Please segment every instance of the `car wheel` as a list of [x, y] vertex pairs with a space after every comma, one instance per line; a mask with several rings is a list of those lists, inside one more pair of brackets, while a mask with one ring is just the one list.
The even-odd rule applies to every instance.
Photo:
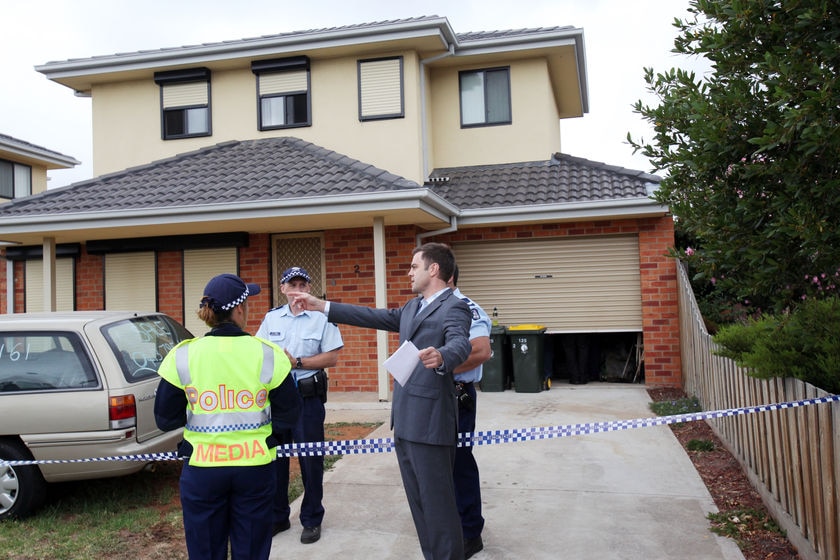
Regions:
[[[7, 518], [23, 518], [34, 512], [45, 500], [47, 488], [46, 483], [40, 471], [36, 465], [17, 466], [0, 465], [0, 520]], [[31, 456], [23, 445], [15, 442], [0, 441], [0, 459], [11, 461], [19, 461], [32, 460]]]

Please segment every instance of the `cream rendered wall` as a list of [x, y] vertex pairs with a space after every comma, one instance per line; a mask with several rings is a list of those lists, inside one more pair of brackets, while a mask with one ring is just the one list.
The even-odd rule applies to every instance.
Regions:
[[212, 136], [165, 141], [161, 138], [159, 88], [152, 79], [97, 86], [92, 91], [94, 175], [99, 175], [124, 169], [230, 140], [241, 140], [277, 136], [294, 136], [422, 183], [423, 179], [422, 165], [418, 61], [413, 52], [381, 54], [403, 56], [405, 118], [360, 122], [358, 116], [357, 56], [311, 61], [311, 92], [312, 126], [260, 132], [257, 123], [256, 78], [249, 66], [239, 69], [211, 72], [211, 102]]
[[47, 190], [48, 178], [46, 166], [36, 165], [31, 165], [31, 182], [32, 194], [36, 194]]
[[[559, 115], [555, 104], [549, 79], [547, 62], [542, 59], [521, 61], [500, 62], [485, 66], [467, 66], [438, 68], [431, 71], [432, 91], [431, 130], [432, 146], [430, 163], [432, 168], [547, 160], [554, 153], [560, 150], [560, 136]], [[512, 124], [465, 128], [460, 127], [460, 101], [458, 71], [502, 67], [510, 65]]]

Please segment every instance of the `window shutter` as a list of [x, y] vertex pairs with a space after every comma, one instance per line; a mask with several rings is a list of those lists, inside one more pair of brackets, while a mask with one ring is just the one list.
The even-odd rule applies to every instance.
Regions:
[[207, 82], [193, 82], [187, 83], [167, 84], [163, 86], [163, 105], [164, 109], [208, 104], [208, 91]]
[[403, 116], [402, 73], [402, 58], [389, 59], [370, 61], [360, 61], [359, 66], [360, 104], [360, 115], [361, 119]]
[[283, 93], [303, 92], [307, 91], [307, 71], [298, 71], [296, 72], [286, 72], [280, 73], [260, 74], [259, 81], [260, 95], [285, 94]]
[[[56, 311], [74, 311], [74, 259], [70, 258], [56, 259], [55, 273], [56, 295]], [[27, 312], [39, 312], [45, 310], [43, 291], [44, 278], [43, 271], [43, 260], [25, 260], [25, 308]]]
[[[184, 285], [183, 289], [185, 317], [184, 325], [194, 336], [200, 336], [208, 331], [208, 327], [196, 315], [207, 282], [216, 275], [227, 273], [237, 274], [238, 268], [237, 248], [233, 247], [228, 248], [184, 250]], [[251, 315], [257, 315], [265, 311], [263, 310], [251, 311]]]
[[138, 253], [105, 254], [105, 310], [130, 310], [157, 311], [155, 252], [141, 252]]

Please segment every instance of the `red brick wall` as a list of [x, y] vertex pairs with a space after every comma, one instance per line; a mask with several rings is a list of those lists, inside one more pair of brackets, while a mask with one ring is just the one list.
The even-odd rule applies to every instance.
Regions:
[[158, 311], [165, 313], [183, 324], [185, 319], [184, 314], [185, 306], [183, 300], [183, 253], [179, 251], [169, 251], [156, 253], [157, 263], [157, 289]]
[[[677, 289], [673, 261], [666, 256], [669, 247], [673, 246], [673, 220], [669, 217], [645, 219], [528, 226], [465, 229], [430, 239], [451, 244], [467, 241], [524, 239], [577, 235], [631, 234], [639, 236], [645, 368], [645, 381], [648, 386], [681, 386]], [[372, 234], [370, 228], [325, 233], [327, 296], [331, 300], [368, 305], [375, 305]], [[331, 388], [341, 391], [377, 391], [376, 331], [347, 326], [340, 327], [345, 344], [331, 378]], [[386, 272], [388, 285], [388, 307], [399, 307], [412, 296], [407, 272], [415, 242], [416, 229], [408, 227], [387, 228]], [[391, 333], [389, 353], [397, 347], [397, 335]]]
[[682, 387], [681, 374], [678, 290], [675, 264], [673, 259], [665, 256], [668, 247], [672, 247], [674, 243], [673, 221], [669, 216], [647, 227], [641, 228], [639, 233], [644, 353], [645, 385], [653, 387]]
[[[651, 219], [466, 229], [429, 239], [454, 244], [467, 241], [508, 240], [578, 235], [635, 234], [639, 237], [645, 368], [645, 381], [648, 386], [681, 386], [676, 274], [673, 261], [666, 256], [669, 247], [673, 246], [673, 220], [669, 217]], [[327, 296], [330, 300], [373, 306], [375, 302], [372, 228], [329, 230], [324, 233]], [[337, 365], [331, 372], [331, 389], [341, 391], [377, 391], [378, 362], [375, 330], [342, 325], [341, 330], [344, 343]], [[250, 235], [249, 246], [239, 249], [239, 275], [248, 282], [259, 283], [262, 292], [249, 300], [248, 331], [255, 333], [272, 300], [270, 242], [269, 234]], [[417, 231], [413, 226], [386, 227], [387, 307], [399, 307], [412, 297], [407, 274]], [[159, 310], [183, 322], [183, 261], [181, 251], [157, 253]], [[79, 310], [104, 309], [104, 257], [90, 254], [83, 250], [76, 267], [76, 305]], [[23, 309], [23, 262], [15, 262], [16, 309]], [[389, 353], [397, 348], [398, 335], [392, 332], [389, 336]]]
[[13, 266], [15, 282], [14, 283], [14, 309], [18, 312], [25, 311], [25, 262], [21, 261], [16, 261]]
[[0, 269], [0, 314], [4, 314], [10, 311], [7, 306], [7, 295], [6, 290], [7, 286], [6, 269], [5, 250], [0, 248], [0, 263], [2, 266]]
[[267, 310], [271, 308], [272, 297], [271, 276], [270, 241], [269, 234], [252, 234], [249, 238], [249, 247], [239, 248], [239, 270], [237, 274], [247, 283], [257, 283], [261, 289], [260, 293], [255, 296], [248, 298], [248, 326], [246, 330], [252, 334], [256, 333]]
[[104, 310], [104, 255], [89, 255], [83, 246], [82, 252], [76, 264], [75, 272], [76, 290], [76, 310]]

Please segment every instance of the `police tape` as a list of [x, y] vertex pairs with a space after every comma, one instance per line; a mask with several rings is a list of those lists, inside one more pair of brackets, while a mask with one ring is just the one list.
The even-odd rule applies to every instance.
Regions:
[[[756, 413], [797, 408], [806, 406], [840, 401], [840, 395], [829, 395], [822, 397], [756, 406], [644, 418], [578, 424], [470, 432], [459, 434], [458, 447], [464, 447], [522, 442], [618, 431], [704, 420], [747, 415]], [[394, 451], [393, 438], [375, 438], [377, 439], [341, 440], [288, 444], [277, 447], [277, 457], [344, 455], [381, 453]], [[28, 460], [0, 461], [0, 466], [20, 466], [40, 464], [55, 464], [108, 461], [134, 461], [153, 462], [185, 459], [174, 452], [152, 453], [80, 459]]]

